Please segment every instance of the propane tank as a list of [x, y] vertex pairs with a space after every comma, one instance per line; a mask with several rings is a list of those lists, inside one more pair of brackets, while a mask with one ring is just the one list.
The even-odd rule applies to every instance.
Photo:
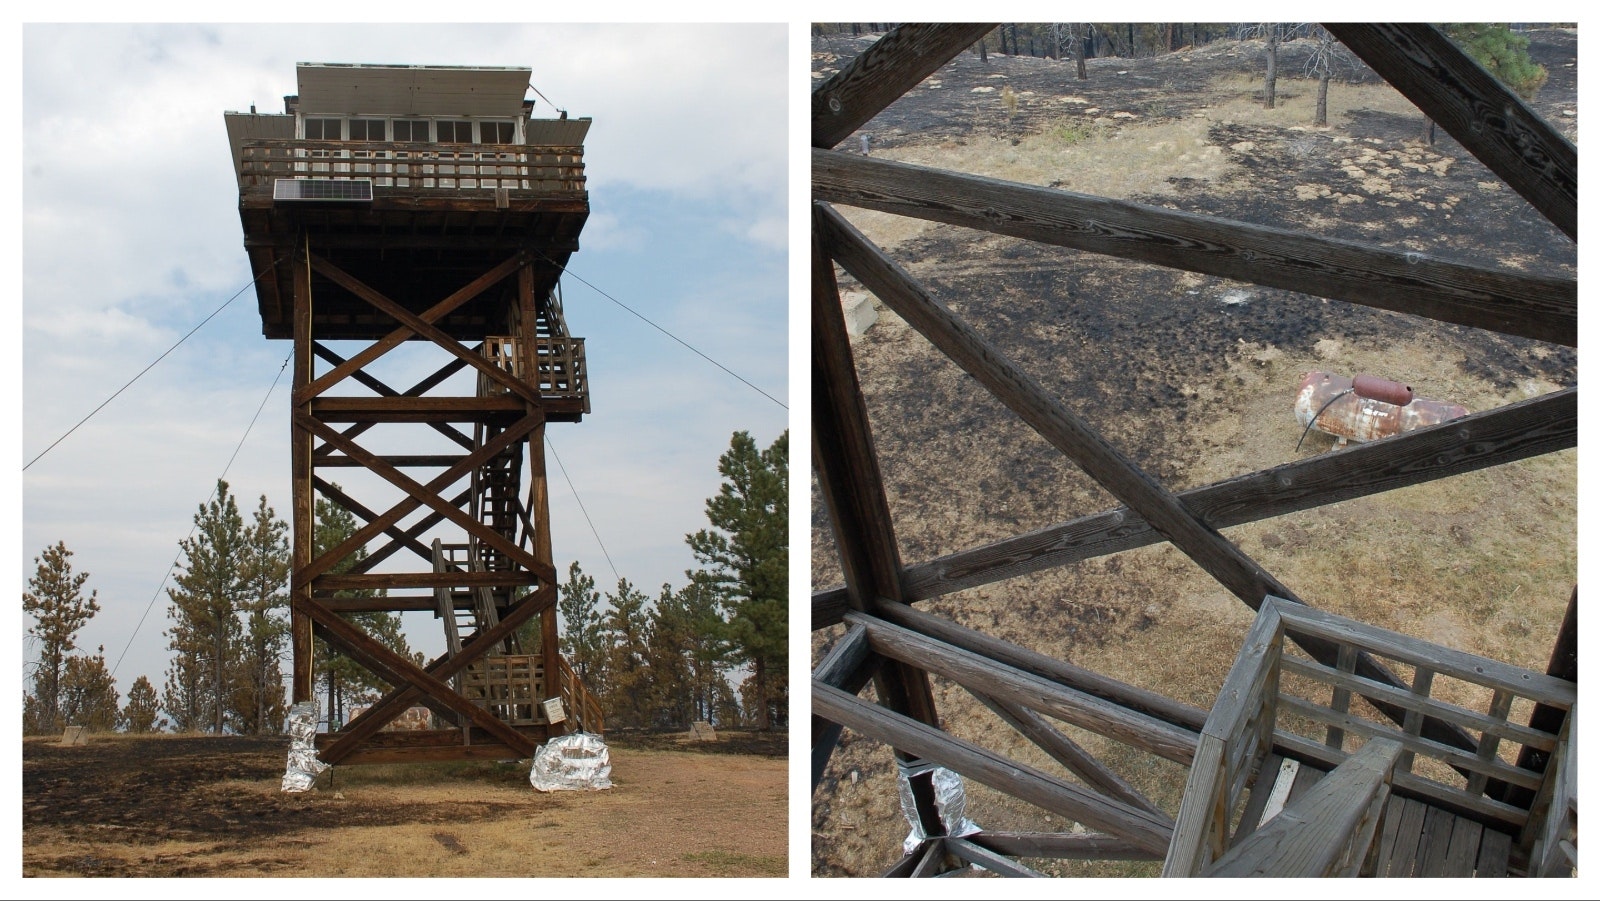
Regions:
[[1303, 427], [1307, 426], [1342, 439], [1369, 441], [1440, 423], [1468, 415], [1468, 410], [1460, 405], [1414, 397], [1411, 388], [1389, 380], [1363, 375], [1352, 378], [1312, 370], [1302, 379], [1294, 408], [1297, 419]]
[[1406, 406], [1412, 402], [1414, 395], [1410, 387], [1393, 381], [1366, 374], [1357, 374], [1353, 381], [1353, 390], [1358, 396], [1399, 406]]

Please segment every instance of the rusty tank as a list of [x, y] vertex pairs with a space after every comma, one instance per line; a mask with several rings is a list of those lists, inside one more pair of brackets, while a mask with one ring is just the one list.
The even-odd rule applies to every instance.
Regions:
[[1448, 421], [1468, 415], [1469, 411], [1461, 405], [1416, 397], [1409, 386], [1374, 376], [1359, 374], [1353, 378], [1314, 370], [1307, 373], [1300, 385], [1294, 407], [1295, 415], [1301, 425], [1335, 436], [1341, 445], [1350, 440], [1365, 442]]

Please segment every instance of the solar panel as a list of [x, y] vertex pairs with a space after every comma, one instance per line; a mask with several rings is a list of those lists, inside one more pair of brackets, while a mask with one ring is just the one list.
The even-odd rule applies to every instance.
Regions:
[[274, 201], [371, 202], [373, 198], [371, 179], [293, 179], [281, 178], [274, 181]]

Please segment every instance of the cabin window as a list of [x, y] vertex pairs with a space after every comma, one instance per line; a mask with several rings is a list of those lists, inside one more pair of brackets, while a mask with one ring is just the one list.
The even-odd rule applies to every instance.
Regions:
[[514, 136], [515, 126], [513, 122], [491, 122], [485, 121], [479, 123], [480, 142], [484, 144], [510, 144], [514, 142]]
[[429, 142], [429, 122], [425, 120], [397, 120], [393, 121], [394, 142], [406, 142], [425, 143]]
[[305, 123], [305, 140], [342, 140], [342, 120], [337, 118], [306, 118]]
[[457, 143], [468, 144], [473, 142], [472, 135], [472, 123], [468, 121], [442, 120], [435, 123], [438, 133], [438, 143]]
[[349, 123], [349, 139], [353, 141], [386, 141], [386, 121], [381, 119], [351, 119]]

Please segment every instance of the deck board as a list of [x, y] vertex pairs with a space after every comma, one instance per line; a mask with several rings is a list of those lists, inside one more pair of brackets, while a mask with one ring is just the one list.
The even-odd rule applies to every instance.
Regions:
[[1477, 863], [1477, 876], [1481, 878], [1486, 877], [1503, 877], [1508, 875], [1510, 854], [1512, 843], [1510, 836], [1497, 830], [1485, 828], [1481, 839]]
[[1419, 877], [1429, 878], [1441, 876], [1456, 817], [1445, 810], [1429, 807], [1423, 825], [1423, 830], [1416, 857], [1416, 865], [1412, 875]]
[[1441, 875], [1447, 877], [1469, 877], [1473, 875], [1484, 830], [1483, 824], [1465, 819], [1457, 819], [1453, 829]]
[[1424, 804], [1408, 799], [1402, 799], [1400, 822], [1395, 834], [1394, 842], [1389, 857], [1389, 867], [1382, 875], [1392, 877], [1408, 877], [1413, 872], [1427, 808]]

